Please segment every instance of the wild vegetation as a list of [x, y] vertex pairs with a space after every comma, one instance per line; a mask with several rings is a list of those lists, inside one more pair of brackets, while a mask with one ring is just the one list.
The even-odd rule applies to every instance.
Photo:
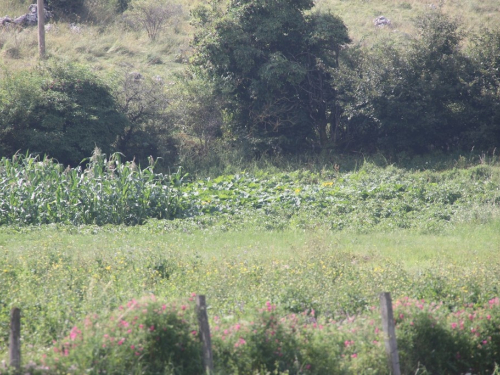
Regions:
[[[404, 372], [451, 373], [473, 369], [474, 373], [492, 373], [499, 354], [497, 301], [500, 270], [498, 259], [498, 231], [499, 168], [487, 164], [444, 171], [413, 171], [367, 164], [352, 173], [334, 170], [244, 174], [194, 180], [180, 172], [166, 176], [103, 155], [95, 154], [85, 169], [65, 169], [51, 160], [17, 156], [15, 160], [2, 159], [2, 217], [10, 220], [0, 231], [0, 244], [2, 352], [6, 355], [9, 308], [18, 306], [23, 310], [23, 350], [30, 373], [111, 372], [126, 368], [135, 373], [199, 373], [199, 361], [187, 361], [200, 351], [192, 305], [181, 300], [192, 293], [204, 293], [208, 298], [218, 373], [255, 373], [265, 371], [287, 373], [335, 373], [386, 373], [376, 297], [381, 290], [389, 290], [402, 304], [397, 313]], [[437, 345], [443, 350], [430, 355], [428, 347]], [[279, 341], [266, 344], [270, 336]], [[161, 220], [169, 213], [174, 220]]]
[[[74, 167], [96, 145], [106, 152], [119, 151], [127, 159], [147, 165], [147, 157], [161, 158], [158, 166], [182, 165], [195, 173], [197, 165], [209, 160], [212, 165], [234, 157], [225, 155], [231, 150], [237, 150], [239, 158], [250, 161], [256, 158], [303, 154], [322, 155], [362, 153], [366, 155], [380, 152], [389, 157], [405, 154], [412, 156], [435, 152], [495, 152], [500, 138], [500, 110], [498, 105], [500, 33], [488, 21], [497, 9], [494, 3], [469, 4], [473, 15], [459, 19], [459, 7], [447, 2], [427, 5], [416, 2], [363, 5], [366, 9], [355, 16], [348, 14], [342, 2], [337, 3], [284, 0], [276, 4], [263, 1], [195, 3], [166, 2], [161, 4], [147, 0], [97, 2], [77, 0], [69, 2], [48, 2], [55, 15], [47, 35], [49, 61], [35, 65], [36, 30], [2, 27], [0, 37], [4, 66], [0, 83], [1, 111], [0, 155], [10, 157], [16, 151], [46, 154]], [[69, 138], [67, 155], [63, 156], [46, 139]], [[383, 12], [389, 18], [394, 15], [394, 24], [379, 28], [372, 24], [373, 18]], [[98, 85], [109, 112], [99, 112], [91, 82]], [[105, 132], [85, 132], [103, 121], [111, 125]], [[15, 143], [11, 134], [17, 134], [20, 121], [26, 129]], [[33, 91], [13, 90], [11, 85], [32, 87]], [[478, 28], [478, 17], [484, 17], [483, 25], [491, 28]], [[82, 105], [93, 106], [94, 111], [81, 111]], [[86, 69], [84, 82], [74, 85]], [[347, 2], [356, 10], [359, 5], [357, 0]], [[44, 102], [40, 96], [57, 99]], [[40, 116], [44, 117], [44, 126], [40, 127]], [[117, 108], [122, 118], [112, 112]]]
[[[0, 360], [7, 361], [9, 312], [14, 305], [22, 309], [23, 374], [202, 374], [199, 336], [192, 302], [196, 293], [207, 295], [216, 374], [388, 374], [378, 309], [378, 292], [392, 293], [403, 374], [496, 374], [500, 372], [499, 237], [500, 172], [497, 155], [500, 138], [500, 32], [496, 23], [500, 9], [494, 0], [443, 1], [329, 0], [156, 1], [148, 0], [47, 0], [54, 17], [47, 28], [47, 60], [38, 60], [36, 30], [0, 26]], [[30, 1], [0, 1], [0, 14], [24, 14]], [[376, 28], [372, 20], [383, 14], [392, 24]], [[0, 374], [14, 372], [2, 362]]]

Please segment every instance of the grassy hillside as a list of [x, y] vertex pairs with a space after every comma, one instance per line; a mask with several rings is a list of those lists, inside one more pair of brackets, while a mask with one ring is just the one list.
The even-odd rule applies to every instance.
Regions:
[[[182, 62], [190, 57], [190, 40], [194, 30], [190, 23], [190, 11], [199, 3], [189, 0], [185, 0], [180, 3], [182, 7], [182, 15], [176, 16], [157, 41], [151, 42], [143, 30], [131, 30], [123, 20], [122, 15], [114, 14], [108, 9], [97, 2], [87, 1], [88, 9], [82, 13], [82, 18], [71, 17], [50, 22], [54, 26], [46, 35], [48, 54], [70, 60], [90, 63], [97, 71], [134, 70], [167, 77], [171, 72], [182, 68]], [[397, 40], [412, 37], [415, 31], [413, 25], [415, 20], [421, 17], [425, 17], [425, 13], [433, 9], [440, 9], [445, 13], [460, 20], [463, 30], [477, 32], [482, 28], [494, 28], [500, 14], [500, 4], [494, 0], [445, 0], [432, 2], [428, 0], [318, 0], [315, 7], [320, 11], [330, 11], [340, 16], [349, 28], [349, 32], [354, 42], [369, 46], [374, 44], [381, 38], [391, 38]], [[11, 68], [22, 69], [37, 63], [37, 34], [35, 28], [27, 28], [23, 30], [0, 28], [0, 62]], [[11, 0], [1, 0], [0, 5], [0, 15], [19, 16], [27, 11], [27, 5]], [[391, 27], [378, 28], [373, 25], [373, 20], [382, 14], [392, 21]], [[70, 21], [78, 21], [79, 30], [71, 29]]]
[[[348, 27], [355, 42], [360, 42], [369, 45], [380, 37], [411, 37], [415, 32], [413, 25], [414, 20], [424, 17], [426, 12], [439, 9], [444, 13], [459, 20], [463, 30], [477, 32], [482, 28], [497, 28], [497, 21], [500, 14], [500, 5], [497, 1], [491, 0], [482, 1], [478, 0], [384, 0], [319, 0], [316, 7], [323, 11], [329, 10], [336, 14], [340, 15]], [[391, 20], [391, 27], [378, 28], [373, 26], [373, 20], [381, 14]]]

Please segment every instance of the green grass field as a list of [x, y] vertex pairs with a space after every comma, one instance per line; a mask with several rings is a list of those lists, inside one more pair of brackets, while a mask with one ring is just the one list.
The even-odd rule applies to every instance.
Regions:
[[500, 280], [500, 221], [494, 220], [485, 224], [464, 224], [437, 234], [421, 234], [403, 230], [386, 233], [338, 233], [320, 230], [301, 230], [267, 231], [258, 230], [232, 231], [208, 230], [185, 233], [181, 231], [159, 231], [154, 227], [85, 227], [81, 228], [61, 227], [34, 228], [22, 230], [2, 229], [0, 236], [0, 259], [2, 307], [1, 313], [2, 351], [6, 360], [8, 313], [12, 306], [19, 306], [23, 313], [23, 350], [27, 358], [39, 358], [54, 340], [60, 340], [87, 315], [97, 312], [103, 316], [131, 299], [152, 294], [165, 301], [176, 301], [195, 293], [207, 295], [211, 320], [216, 316], [232, 319], [241, 319], [271, 301], [281, 313], [299, 312], [313, 308], [320, 317], [338, 319], [357, 313], [367, 312], [378, 303], [378, 292], [390, 291], [394, 299], [407, 297], [442, 303], [453, 312], [468, 302], [479, 307], [499, 294]]

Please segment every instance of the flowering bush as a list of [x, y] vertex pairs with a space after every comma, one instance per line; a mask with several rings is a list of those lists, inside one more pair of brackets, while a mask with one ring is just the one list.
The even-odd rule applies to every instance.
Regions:
[[[243, 319], [213, 317], [211, 328], [215, 373], [219, 375], [232, 374], [389, 374], [385, 351], [384, 340], [378, 308], [373, 307], [364, 314], [347, 317], [339, 321], [317, 316], [313, 309], [299, 314], [281, 315], [275, 305], [267, 302], [265, 308]], [[131, 301], [106, 317], [90, 316], [72, 328], [65, 340], [55, 343], [50, 353], [44, 356], [37, 367], [28, 373], [58, 374], [77, 373], [104, 374], [203, 374], [201, 344], [198, 333], [193, 296], [185, 302], [161, 303], [153, 296]], [[500, 362], [500, 301], [496, 296], [486, 306], [476, 307], [467, 304], [463, 309], [452, 311], [441, 303], [405, 298], [393, 303], [402, 374], [457, 374], [461, 373], [488, 374], [498, 370], [494, 364]]]
[[42, 363], [50, 373], [66, 373], [70, 371], [81, 373], [85, 371], [92, 373], [121, 374], [135, 373], [160, 374], [198, 374], [202, 372], [201, 345], [196, 329], [193, 297], [184, 303], [175, 303], [167, 304], [158, 302], [152, 294], [138, 301], [132, 300], [105, 318], [95, 315], [87, 317], [82, 323], [73, 327], [68, 336], [61, 342], [54, 342], [53, 352], [44, 357]]
[[406, 299], [395, 303], [396, 327], [403, 373], [408, 372], [417, 367], [420, 362], [431, 374], [458, 373], [491, 374], [494, 369], [494, 364], [500, 362], [500, 298], [494, 297], [486, 306], [475, 308], [473, 304], [466, 305], [461, 309], [452, 312], [441, 304], [429, 303], [422, 301]]

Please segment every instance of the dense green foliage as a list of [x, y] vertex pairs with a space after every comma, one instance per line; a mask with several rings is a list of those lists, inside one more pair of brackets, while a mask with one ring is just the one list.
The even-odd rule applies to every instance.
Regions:
[[[379, 52], [362, 53], [363, 57], [353, 56], [348, 67], [344, 68], [345, 80], [342, 85], [345, 90], [344, 104], [349, 108], [346, 113], [351, 119], [344, 119], [346, 128], [352, 130], [350, 137], [344, 140], [343, 147], [347, 147], [346, 142], [367, 150], [379, 149], [386, 153], [408, 152], [422, 154], [436, 150], [469, 149], [476, 147], [485, 150], [497, 147], [500, 137], [498, 130], [498, 81], [492, 73], [498, 69], [498, 62], [492, 56], [499, 33], [488, 33], [472, 48], [466, 51], [460, 46], [465, 35], [458, 29], [458, 23], [439, 13], [430, 12], [418, 24], [419, 36], [402, 47], [381, 44]], [[357, 66], [362, 67], [356, 73], [352, 69]]]
[[459, 30], [458, 23], [438, 11], [427, 12], [416, 22], [418, 36], [398, 45], [389, 40], [380, 42], [376, 49], [348, 48], [349, 37], [341, 20], [329, 14], [319, 13], [303, 14], [312, 4], [288, 2], [278, 11], [265, 1], [232, 2], [225, 12], [212, 14], [205, 10], [199, 12], [200, 31], [195, 37], [196, 53], [194, 61], [208, 77], [206, 81], [215, 82], [219, 93], [224, 100], [222, 108], [231, 115], [232, 139], [240, 137], [240, 145], [250, 140], [254, 145], [264, 142], [260, 151], [300, 153], [304, 150], [332, 148], [337, 151], [360, 150], [371, 152], [423, 154], [437, 150], [472, 149], [493, 150], [500, 140], [498, 128], [498, 60], [494, 57], [498, 48], [498, 32], [488, 32], [472, 47], [467, 50], [462, 46], [465, 34]]
[[16, 155], [11, 162], [5, 158], [1, 160], [0, 175], [1, 180], [0, 195], [1, 224], [21, 225], [32, 224], [67, 223], [78, 224], [142, 224], [148, 218], [166, 219], [175, 217], [178, 209], [178, 191], [172, 188], [172, 177], [153, 173], [153, 165], [142, 170], [132, 163], [121, 163], [117, 154], [108, 160], [97, 148], [84, 171], [81, 167], [64, 169], [62, 165], [55, 163], [50, 159], [41, 159]]
[[118, 136], [122, 134], [128, 120], [119, 111], [116, 101], [111, 94], [109, 87], [86, 67], [73, 64], [54, 63], [38, 67], [32, 71], [15, 73], [4, 72], [0, 85], [0, 154], [12, 156], [19, 151], [50, 155], [64, 165], [78, 165], [84, 158], [89, 156], [95, 147], [99, 147], [106, 153], [110, 153]]
[[[77, 65], [50, 62], [36, 69], [26, 69], [11, 65], [2, 74], [0, 85], [0, 156], [10, 157], [18, 150], [47, 154], [65, 164], [77, 165], [97, 144], [107, 154], [117, 150], [127, 159], [146, 165], [148, 156], [159, 157], [164, 170], [179, 165], [212, 169], [236, 159], [246, 161], [261, 157], [318, 155], [322, 157], [354, 152], [366, 155], [378, 152], [392, 158], [442, 152], [460, 152], [474, 150], [495, 154], [500, 138], [499, 62], [500, 34], [499, 30], [465, 31], [461, 24], [438, 8], [416, 14], [413, 34], [403, 34], [399, 29], [381, 28], [379, 38], [369, 43], [353, 42], [342, 19], [308, 0], [248, 0], [237, 2], [218, 1], [195, 7], [189, 18], [186, 4], [174, 2], [164, 3], [156, 13], [157, 4], [149, 0], [134, 2], [85, 0], [78, 16], [100, 26], [80, 25], [69, 27], [55, 24], [51, 39], [73, 44], [77, 57], [83, 50], [90, 55]], [[13, 61], [27, 54], [35, 33], [4, 31], [0, 36], [1, 52]], [[124, 41], [111, 35], [106, 39], [107, 31], [124, 33]], [[128, 7], [120, 22], [109, 22]], [[141, 65], [129, 63], [142, 53]], [[133, 15], [140, 9], [144, 9], [143, 19]], [[94, 44], [88, 41], [94, 38], [104, 41]], [[150, 27], [149, 38], [142, 30]], [[119, 59], [104, 63], [107, 57]], [[150, 11], [158, 17], [149, 18]], [[76, 6], [72, 0], [66, 6]]]
[[307, 147], [318, 140], [323, 147], [328, 141], [327, 127], [336, 114], [336, 95], [331, 83], [332, 76], [329, 70], [337, 66], [341, 46], [349, 42], [346, 27], [340, 19], [330, 14], [308, 13], [313, 6], [313, 2], [308, 0], [252, 1], [231, 2], [226, 12], [209, 12], [204, 8], [198, 11], [200, 27], [195, 39], [196, 47], [195, 66], [199, 66], [210, 81], [215, 81], [217, 90], [222, 93], [225, 100], [223, 107], [233, 115], [231, 123], [235, 136], [249, 140], [259, 152], [274, 150], [295, 151]]
[[[281, 315], [268, 300], [265, 307], [248, 315], [247, 320], [237, 321], [214, 317], [212, 328], [212, 346], [215, 365], [214, 373], [218, 375], [271, 373], [276, 374], [355, 374], [360, 372], [371, 374], [389, 374], [384, 349], [384, 334], [380, 326], [378, 312], [375, 306], [367, 313], [338, 321], [318, 317], [313, 309], [297, 314]], [[191, 298], [174, 302], [158, 301], [154, 295], [138, 300], [133, 299], [109, 315], [90, 315], [73, 326], [68, 336], [59, 342], [54, 342], [53, 351], [29, 368], [34, 375], [73, 372], [120, 374], [124, 373], [197, 375], [202, 373], [201, 343], [195, 318], [194, 293]], [[447, 374], [469, 371], [478, 374], [486, 374], [499, 369], [495, 364], [500, 348], [500, 341], [496, 331], [500, 322], [498, 298], [491, 299], [486, 305], [474, 308], [468, 305], [452, 314], [444, 305], [406, 298], [395, 301], [395, 314], [402, 373]]]
[[[193, 292], [207, 295], [217, 374], [386, 374], [387, 369], [377, 306], [380, 291], [392, 292], [402, 369], [404, 374], [499, 374], [500, 281], [499, 236], [500, 172], [494, 162], [500, 140], [500, 30], [475, 30], [446, 15], [452, 3], [442, 2], [435, 10], [420, 2], [378, 1], [329, 1], [271, 0], [213, 1], [199, 7], [199, 1], [109, 0], [48, 0], [55, 17], [47, 29], [49, 61], [35, 63], [36, 29], [1, 28], [0, 33], [0, 298], [0, 361], [7, 359], [9, 309], [17, 305], [22, 311], [23, 373], [200, 374], [200, 345], [193, 310]], [[480, 164], [473, 166], [462, 156], [450, 162], [448, 170], [430, 162], [433, 157], [476, 149]], [[470, 0], [459, 4], [471, 14], [497, 14], [494, 0]], [[335, 16], [327, 9], [358, 8], [361, 3], [369, 17], [355, 21]], [[415, 169], [383, 168], [359, 161], [375, 152], [384, 165], [406, 160]], [[5, 0], [0, 6], [10, 16], [25, 12], [30, 1]], [[390, 9], [393, 27], [376, 28], [370, 23], [379, 10]], [[417, 20], [413, 28], [395, 17], [402, 10]], [[207, 178], [183, 174], [179, 164]], [[83, 161], [98, 146], [102, 151]], [[362, 157], [350, 160], [352, 150]]]
[[[18, 225], [58, 223], [85, 224], [141, 224], [152, 218], [160, 219], [187, 218], [202, 225], [228, 225], [236, 228], [254, 220], [264, 227], [275, 228], [295, 227], [304, 228], [320, 225], [335, 230], [347, 228], [370, 229], [418, 228], [433, 231], [454, 220], [472, 219], [474, 214], [485, 215], [500, 202], [498, 169], [487, 166], [479, 166], [466, 170], [456, 170], [444, 173], [427, 172], [413, 173], [394, 168], [381, 169], [368, 164], [358, 171], [342, 174], [335, 172], [320, 174], [303, 171], [255, 176], [247, 174], [223, 176], [188, 183], [180, 171], [171, 175], [155, 174], [152, 164], [144, 170], [129, 162], [123, 164], [117, 154], [109, 158], [96, 150], [86, 168], [66, 168], [50, 160], [18, 155], [11, 160], [3, 158], [0, 165], [0, 205], [2, 212], [0, 224]], [[266, 214], [266, 221], [259, 217]]]

